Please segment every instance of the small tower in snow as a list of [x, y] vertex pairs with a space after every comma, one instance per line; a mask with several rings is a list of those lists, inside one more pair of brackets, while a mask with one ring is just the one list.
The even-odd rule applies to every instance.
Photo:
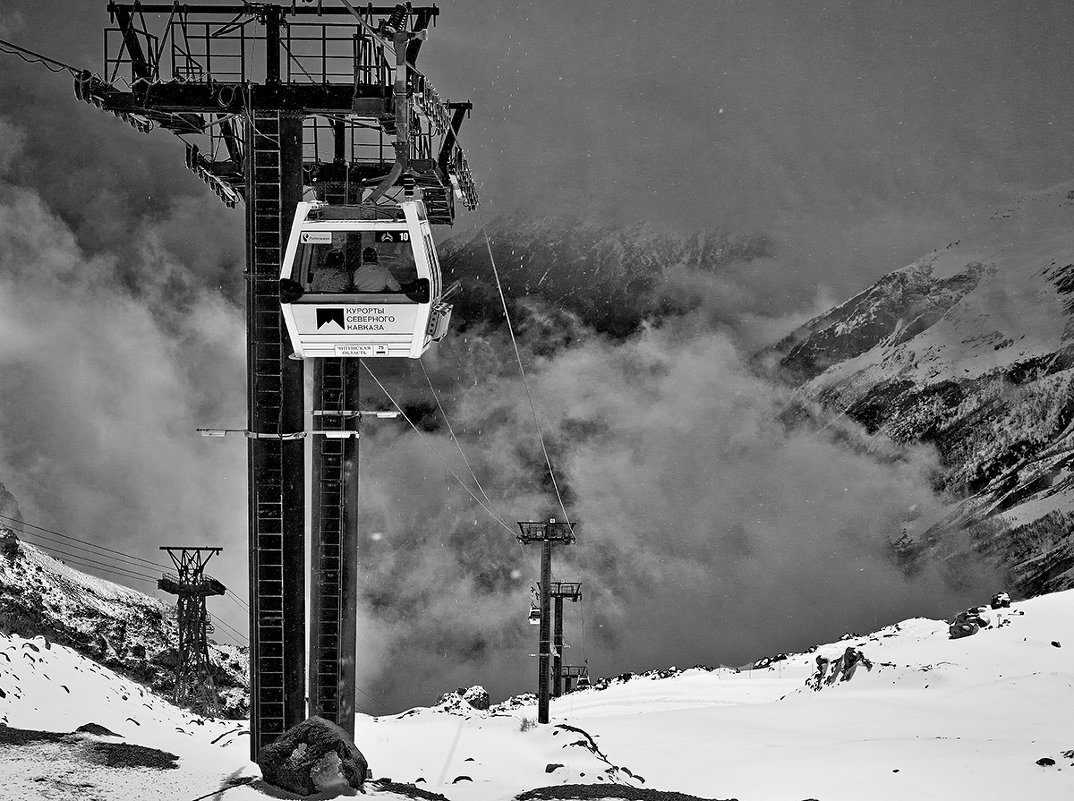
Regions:
[[210, 558], [221, 551], [221, 547], [185, 547], [165, 546], [160, 549], [167, 551], [176, 568], [176, 575], [164, 575], [158, 581], [158, 588], [177, 596], [178, 637], [174, 700], [176, 704], [206, 715], [215, 715], [218, 709], [218, 701], [212, 676], [208, 650], [208, 634], [215, 630], [206, 610], [206, 597], [223, 595], [227, 588], [219, 581], [203, 572]]

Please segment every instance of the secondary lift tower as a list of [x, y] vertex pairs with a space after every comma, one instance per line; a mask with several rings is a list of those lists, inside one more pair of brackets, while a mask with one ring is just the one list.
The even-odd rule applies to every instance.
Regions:
[[210, 558], [222, 550], [218, 547], [187, 547], [165, 546], [160, 549], [167, 552], [176, 568], [176, 576], [164, 575], [158, 581], [158, 589], [177, 595], [177, 617], [178, 639], [174, 700], [177, 705], [190, 707], [203, 714], [215, 714], [218, 706], [208, 651], [208, 634], [214, 630], [206, 608], [206, 597], [225, 594], [227, 588], [219, 581], [203, 572]]
[[[229, 208], [244, 202], [246, 218], [247, 341], [251, 684], [251, 755], [306, 717], [305, 509], [303, 363], [295, 360], [281, 316], [279, 285], [282, 256], [296, 205], [309, 191], [330, 202], [361, 202], [372, 188], [383, 193], [403, 142], [407, 167], [386, 194], [419, 190], [432, 224], [452, 224], [456, 197], [469, 209], [477, 206], [477, 193], [456, 135], [471, 104], [443, 102], [415, 64], [426, 32], [440, 12], [436, 6], [356, 6], [348, 0], [332, 7], [318, 3], [109, 3], [103, 74], [84, 72], [76, 78], [75, 95], [146, 132], [160, 126], [186, 141], [186, 163]], [[353, 733], [356, 573], [355, 469], [357, 438], [340, 439], [313, 438], [310, 644], [310, 713], [323, 715]], [[313, 372], [315, 411], [355, 409], [357, 360], [323, 359]], [[337, 414], [321, 427], [357, 427], [357, 420]]]
[[[549, 723], [551, 658], [554, 658], [551, 625], [551, 602], [553, 585], [551, 574], [552, 548], [556, 544], [574, 544], [575, 536], [569, 523], [552, 520], [545, 522], [518, 522], [520, 533], [517, 538], [521, 544], [542, 543], [540, 591], [540, 620], [538, 656], [539, 669], [538, 682], [538, 722], [544, 724]], [[557, 600], [557, 607], [562, 610], [562, 598]]]
[[563, 601], [567, 599], [573, 602], [581, 601], [581, 584], [577, 582], [567, 582], [553, 581], [550, 586], [550, 594], [554, 601], [554, 614], [552, 682], [552, 697], [559, 698], [562, 694], [564, 673], [562, 657], [563, 644]]

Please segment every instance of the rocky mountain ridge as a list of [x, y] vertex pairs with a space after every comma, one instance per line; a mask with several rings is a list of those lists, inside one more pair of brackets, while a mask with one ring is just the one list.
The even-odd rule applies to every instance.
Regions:
[[[174, 691], [174, 670], [177, 659], [175, 607], [110, 581], [90, 576], [64, 564], [33, 545], [20, 541], [11, 529], [0, 530], [0, 630], [27, 638], [42, 636], [47, 641], [72, 648], [92, 660], [142, 684], [166, 698]], [[210, 657], [214, 665], [213, 677], [220, 697], [222, 716], [242, 717], [248, 714], [248, 656], [245, 649], [234, 645], [210, 643]]]
[[1064, 184], [1023, 198], [994, 215], [984, 233], [949, 245], [881, 278], [871, 287], [798, 328], [757, 357], [822, 411], [820, 417], [829, 422], [844, 416], [898, 443], [924, 443], [936, 449], [942, 469], [936, 485], [953, 503], [954, 513], [918, 536], [899, 543], [900, 554], [910, 559], [943, 545], [955, 531], [969, 531], [972, 550], [994, 559], [1020, 592], [1031, 594], [1074, 587], [1074, 545], [1068, 532], [1074, 517], [1074, 262], [1074, 184]]

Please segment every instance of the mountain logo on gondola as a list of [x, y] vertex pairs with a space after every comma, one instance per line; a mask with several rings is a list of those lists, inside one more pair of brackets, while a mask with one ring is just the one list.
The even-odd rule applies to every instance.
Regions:
[[374, 233], [374, 243], [386, 243], [405, 242], [409, 241], [409, 232], [403, 231], [380, 231]]
[[335, 322], [341, 329], [345, 329], [345, 323], [344, 308], [325, 309], [319, 308], [316, 311], [316, 322], [318, 330], [329, 323]]

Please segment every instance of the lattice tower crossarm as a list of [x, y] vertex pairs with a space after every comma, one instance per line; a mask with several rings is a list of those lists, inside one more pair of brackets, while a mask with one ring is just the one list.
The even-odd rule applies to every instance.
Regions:
[[[261, 107], [308, 116], [308, 141], [304, 142], [305, 182], [336, 202], [360, 202], [362, 187], [380, 183], [395, 158], [394, 139], [405, 143], [404, 159], [409, 177], [422, 191], [431, 222], [452, 224], [456, 197], [470, 210], [478, 204], [477, 189], [457, 134], [471, 103], [443, 101], [427, 77], [414, 66], [427, 29], [440, 14], [437, 6], [361, 6], [354, 8], [256, 3], [236, 5], [111, 3], [108, 7], [114, 26], [105, 30], [105, 63], [100, 76], [84, 71], [75, 80], [76, 96], [147, 132], [158, 126], [185, 138], [187, 166], [229, 206], [245, 200], [243, 129], [249, 123], [251, 86], [261, 86]], [[404, 7], [404, 29], [392, 35], [380, 24]], [[393, 38], [406, 43], [394, 54]], [[189, 141], [204, 136], [207, 142]]]
[[206, 597], [225, 594], [227, 588], [216, 579], [203, 573], [208, 560], [223, 549], [213, 546], [188, 547], [178, 546], [161, 546], [169, 554], [176, 569], [176, 575], [164, 575], [158, 582], [158, 589], [177, 595], [177, 656], [173, 699], [177, 705], [190, 708], [199, 713], [212, 716], [218, 712], [219, 705], [212, 676], [212, 665], [208, 649], [208, 634], [214, 630], [206, 608]]

